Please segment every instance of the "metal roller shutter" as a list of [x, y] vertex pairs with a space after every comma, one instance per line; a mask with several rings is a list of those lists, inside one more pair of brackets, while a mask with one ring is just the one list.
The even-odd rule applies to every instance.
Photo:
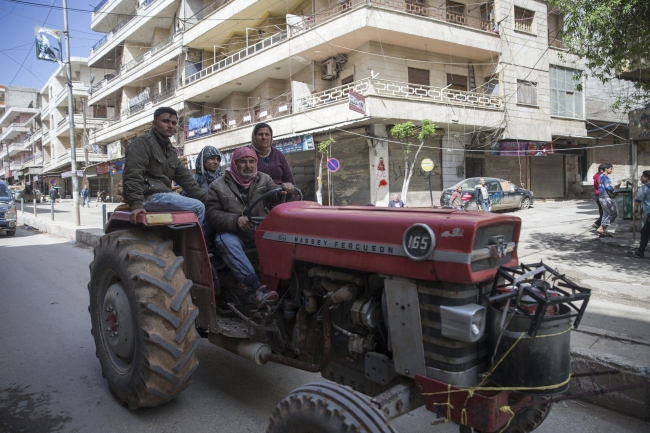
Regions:
[[527, 182], [527, 157], [505, 156], [492, 156], [486, 158], [486, 168], [484, 176], [505, 179], [519, 186]]
[[531, 188], [536, 198], [564, 198], [565, 172], [564, 155], [553, 154], [542, 157], [530, 157], [531, 175]]

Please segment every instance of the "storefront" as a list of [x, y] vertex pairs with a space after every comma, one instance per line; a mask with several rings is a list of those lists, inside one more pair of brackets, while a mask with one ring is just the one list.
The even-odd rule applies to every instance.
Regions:
[[97, 191], [105, 191], [109, 197], [113, 198], [113, 193], [111, 187], [111, 178], [109, 174], [109, 162], [99, 163], [96, 167], [97, 179]]

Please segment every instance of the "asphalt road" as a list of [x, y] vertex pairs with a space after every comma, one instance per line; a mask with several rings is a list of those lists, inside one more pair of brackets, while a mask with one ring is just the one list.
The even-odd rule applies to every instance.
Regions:
[[[14, 238], [0, 235], [0, 326], [0, 341], [0, 432], [48, 433], [53, 432], [233, 432], [264, 432], [272, 410], [285, 394], [304, 383], [321, 380], [320, 376], [273, 364], [258, 366], [202, 341], [198, 351], [200, 364], [194, 376], [194, 383], [175, 400], [158, 408], [147, 408], [132, 412], [118, 404], [112, 397], [102, 376], [90, 331], [87, 285], [89, 264], [93, 253], [87, 246], [20, 228]], [[580, 402], [569, 401], [555, 406], [546, 422], [536, 431], [543, 433], [567, 431], [578, 432], [650, 432], [650, 426], [641, 420], [630, 418]], [[401, 432], [457, 432], [457, 428], [451, 425], [430, 426], [433, 415], [422, 408], [395, 421], [393, 425]]]

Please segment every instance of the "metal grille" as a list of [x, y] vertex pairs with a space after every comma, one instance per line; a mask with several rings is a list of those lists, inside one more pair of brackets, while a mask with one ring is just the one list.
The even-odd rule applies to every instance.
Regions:
[[[486, 336], [476, 343], [466, 343], [446, 338], [441, 335], [440, 305], [453, 306], [464, 305], [477, 302], [479, 293], [479, 286], [436, 282], [418, 281], [418, 292], [422, 325], [423, 342], [426, 366], [451, 372], [462, 372], [487, 362], [488, 352], [488, 341]], [[483, 293], [489, 293], [489, 288], [485, 287]]]

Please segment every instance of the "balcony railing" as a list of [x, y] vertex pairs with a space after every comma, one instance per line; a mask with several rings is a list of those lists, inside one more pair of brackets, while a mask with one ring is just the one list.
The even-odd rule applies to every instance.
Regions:
[[188, 18], [185, 22], [189, 24], [190, 27], [205, 19], [214, 12], [215, 12], [234, 0], [213, 0], [209, 4], [192, 16]]
[[145, 8], [149, 6], [149, 5], [155, 1], [156, 0], [144, 0], [140, 5], [141, 8]]
[[159, 51], [170, 45], [173, 41], [175, 33], [171, 34], [171, 35], [152, 47], [144, 53], [136, 57], [132, 60], [121, 67], [121, 72], [125, 73], [132, 69], [144, 61], [146, 57], [155, 55]]
[[231, 55], [212, 65], [207, 67], [196, 73], [185, 78], [185, 83], [186, 85], [205, 77], [213, 74], [223, 69], [241, 61], [250, 56], [267, 49], [272, 46], [276, 45], [288, 39], [288, 30], [285, 29], [268, 38], [259, 41], [236, 53]]
[[[291, 101], [270, 102], [245, 111], [240, 115], [229, 118], [219, 118], [220, 109], [215, 109], [212, 123], [205, 128], [197, 131], [186, 131], [186, 137], [188, 141], [226, 132], [230, 130], [255, 124], [255, 123], [315, 109], [336, 103], [348, 102], [350, 90], [365, 96], [377, 96], [428, 102], [494, 110], [502, 110], [504, 106], [503, 99], [475, 92], [461, 91], [438, 87], [416, 85], [395, 81], [368, 78], [298, 98], [296, 107], [292, 107]], [[282, 95], [290, 100], [291, 94]]]
[[99, 11], [108, 1], [109, 0], [101, 0], [93, 9], [93, 13], [95, 13]]
[[100, 47], [107, 42], [109, 35], [114, 35], [117, 33], [137, 15], [135, 13], [129, 15], [124, 19], [117, 24], [112, 30], [103, 37], [92, 47], [91, 51], [96, 51]]

